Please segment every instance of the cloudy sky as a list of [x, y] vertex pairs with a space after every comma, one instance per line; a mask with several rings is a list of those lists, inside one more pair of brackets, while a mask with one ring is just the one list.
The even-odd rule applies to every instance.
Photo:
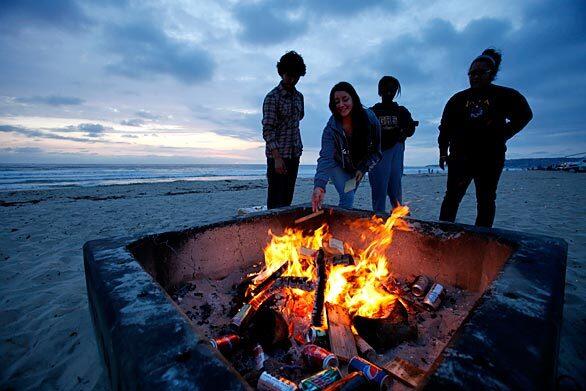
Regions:
[[399, 99], [421, 123], [414, 137], [407, 141], [406, 165], [423, 165], [437, 162], [437, 125], [446, 100], [454, 93], [467, 87], [466, 71], [471, 60], [488, 46], [503, 50], [503, 64], [497, 83], [520, 90], [527, 98], [536, 117], [509, 145], [508, 158], [562, 156], [586, 151], [586, 5], [585, 1], [483, 0], [453, 1], [349, 0], [325, 1], [297, 0], [236, 1], [4, 0], [0, 2], [0, 163], [263, 163], [264, 145], [261, 134], [261, 105], [265, 94], [280, 81], [274, 64], [288, 49], [302, 53], [309, 71], [297, 87], [305, 95], [306, 115], [300, 126], [305, 147], [302, 163], [315, 164], [322, 130], [329, 116], [327, 101], [330, 88], [341, 79], [353, 83], [366, 106], [377, 102], [376, 85], [381, 75], [392, 74], [402, 82], [403, 94]]

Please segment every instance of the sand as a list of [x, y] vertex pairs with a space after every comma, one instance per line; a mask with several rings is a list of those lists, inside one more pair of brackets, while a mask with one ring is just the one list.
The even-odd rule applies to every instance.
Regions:
[[[137, 235], [174, 230], [234, 217], [238, 208], [263, 204], [266, 196], [266, 181], [179, 182], [0, 193], [0, 389], [106, 389], [108, 384], [103, 374], [88, 309], [82, 254], [82, 245], [88, 240], [105, 237]], [[586, 175], [554, 172], [527, 171], [503, 173], [498, 193], [496, 227], [561, 237], [569, 243], [564, 314], [559, 362], [559, 374], [571, 376], [583, 385], [586, 381], [585, 361], [586, 347], [586, 308], [583, 265], [586, 260], [586, 203], [584, 197]], [[413, 218], [436, 220], [445, 188], [446, 177], [442, 175], [409, 175], [403, 179], [404, 201], [409, 204]], [[461, 205], [458, 222], [473, 224], [476, 213], [473, 186]], [[312, 180], [299, 180], [293, 203], [308, 203], [312, 189]], [[358, 192], [355, 207], [370, 209], [370, 187], [364, 182]], [[336, 204], [338, 199], [333, 187], [329, 186], [325, 202]]]

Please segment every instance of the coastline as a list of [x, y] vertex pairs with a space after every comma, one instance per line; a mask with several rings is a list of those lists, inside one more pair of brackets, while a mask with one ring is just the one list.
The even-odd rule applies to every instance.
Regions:
[[[0, 342], [5, 362], [0, 371], [0, 386], [18, 389], [52, 388], [63, 389], [104, 389], [105, 382], [96, 345], [87, 304], [81, 246], [85, 241], [102, 237], [137, 236], [174, 230], [234, 217], [238, 208], [265, 204], [266, 180], [224, 180], [220, 181], [184, 181], [0, 192], [0, 218], [4, 223], [0, 231], [0, 275], [1, 321]], [[586, 226], [583, 220], [586, 210], [582, 192], [586, 185], [586, 176], [559, 172], [535, 171], [510, 171], [503, 173], [498, 193], [495, 227], [560, 237], [569, 243], [564, 314], [559, 361], [559, 375], [571, 375], [582, 385], [585, 381], [584, 367], [586, 323], [584, 317], [586, 312], [583, 264], [586, 260]], [[445, 174], [423, 174], [405, 175], [403, 182], [403, 198], [410, 207], [412, 217], [425, 220], [436, 220], [445, 189]], [[473, 224], [476, 211], [472, 185], [461, 205], [458, 222]], [[309, 202], [313, 179], [298, 179], [293, 204]], [[370, 187], [364, 182], [357, 191], [355, 208], [370, 209]], [[327, 186], [326, 203], [337, 204], [337, 196], [332, 186]]]

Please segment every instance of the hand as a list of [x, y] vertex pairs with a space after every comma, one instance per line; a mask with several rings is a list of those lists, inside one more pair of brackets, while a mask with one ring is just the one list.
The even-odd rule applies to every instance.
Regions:
[[275, 170], [277, 174], [279, 174], [283, 175], [287, 174], [287, 170], [283, 158], [279, 157], [278, 157], [274, 159], [275, 163]]
[[447, 166], [447, 156], [440, 156], [439, 162], [439, 166], [443, 171], [445, 167], [446, 164]]
[[323, 200], [325, 196], [325, 190], [319, 187], [316, 187], [313, 192], [311, 201], [312, 203], [312, 208], [313, 212], [317, 212], [321, 208]]
[[355, 177], [357, 185], [360, 181], [361, 181], [364, 175], [364, 173], [362, 173], [359, 169], [356, 173]]

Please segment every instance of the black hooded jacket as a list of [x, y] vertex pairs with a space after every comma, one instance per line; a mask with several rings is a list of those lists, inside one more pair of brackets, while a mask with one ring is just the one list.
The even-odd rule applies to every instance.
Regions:
[[449, 152], [451, 158], [460, 159], [490, 159], [495, 158], [502, 159], [506, 150], [506, 141], [523, 129], [532, 118], [532, 112], [526, 100], [520, 93], [513, 89], [492, 84], [483, 88], [469, 88], [454, 95], [447, 103], [444, 110], [439, 128], [440, 132], [438, 139], [440, 156], [447, 156]]
[[410, 112], [404, 107], [397, 104], [396, 102], [392, 101], [393, 102], [376, 103], [371, 109], [377, 116], [381, 124], [381, 150], [383, 151], [392, 147], [399, 142], [404, 142], [406, 138], [412, 136], [415, 131], [415, 123], [412, 119]]

